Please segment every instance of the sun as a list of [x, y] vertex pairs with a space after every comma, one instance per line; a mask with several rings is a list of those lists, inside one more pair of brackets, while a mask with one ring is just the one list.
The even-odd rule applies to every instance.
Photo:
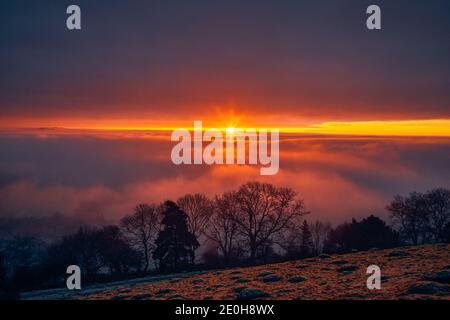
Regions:
[[230, 134], [234, 134], [235, 132], [235, 128], [233, 127], [227, 127], [226, 129], [226, 133]]

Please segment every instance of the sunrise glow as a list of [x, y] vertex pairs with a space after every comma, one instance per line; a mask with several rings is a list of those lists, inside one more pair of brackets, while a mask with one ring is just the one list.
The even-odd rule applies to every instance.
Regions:
[[[282, 133], [326, 134], [339, 135], [395, 136], [417, 136], [450, 137], [450, 119], [433, 119], [431, 120], [406, 120], [384, 121], [328, 121], [315, 123], [307, 125], [287, 126], [282, 123], [273, 123], [268, 126], [264, 124], [252, 123], [246, 125], [242, 123], [238, 126], [220, 125], [220, 121], [206, 121], [203, 130], [209, 130], [215, 128], [228, 133], [233, 134], [237, 128], [245, 129], [250, 128], [278, 129]], [[125, 119], [115, 120], [109, 120], [107, 119], [94, 121], [89, 119], [76, 121], [63, 119], [53, 120], [47, 120], [4, 122], [0, 124], [0, 129], [31, 129], [42, 128], [103, 131], [169, 131], [181, 128], [193, 131], [192, 122], [177, 121], [165, 125], [160, 123], [156, 124], [152, 123], [148, 123], [144, 120], [129, 120]]]

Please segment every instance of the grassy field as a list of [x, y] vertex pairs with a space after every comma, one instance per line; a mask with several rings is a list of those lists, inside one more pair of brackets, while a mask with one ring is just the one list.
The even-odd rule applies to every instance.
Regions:
[[[381, 250], [374, 250], [338, 255], [323, 255], [319, 257], [253, 267], [240, 268], [194, 273], [167, 275], [160, 277], [152, 277], [103, 285], [99, 287], [89, 287], [77, 292], [70, 292], [63, 290], [26, 294], [22, 298], [35, 299], [100, 299], [104, 300], [187, 299], [191, 300], [214, 299], [285, 299], [289, 300], [316, 299], [443, 299], [450, 300], [450, 244], [437, 244]], [[369, 290], [366, 285], [367, 277], [366, 270], [368, 266], [375, 264], [381, 268], [382, 281], [380, 290]]]

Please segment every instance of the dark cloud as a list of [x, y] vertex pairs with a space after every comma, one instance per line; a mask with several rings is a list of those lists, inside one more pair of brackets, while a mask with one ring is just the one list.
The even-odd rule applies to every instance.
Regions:
[[334, 1], [224, 0], [162, 1], [77, 1], [82, 8], [83, 28], [82, 32], [68, 32], [65, 28], [65, 9], [69, 1], [18, 1], [4, 1], [0, 5], [1, 34], [0, 67], [3, 75], [0, 79], [0, 116], [44, 117], [49, 116], [84, 117], [108, 117], [114, 115], [168, 119], [210, 112], [211, 105], [235, 103], [243, 113], [288, 114], [325, 118], [419, 118], [448, 117], [450, 77], [450, 47], [448, 39], [450, 31], [450, 4], [447, 0], [377, 1], [383, 10], [383, 31], [371, 33], [365, 29], [365, 8], [373, 2], [356, 0]]

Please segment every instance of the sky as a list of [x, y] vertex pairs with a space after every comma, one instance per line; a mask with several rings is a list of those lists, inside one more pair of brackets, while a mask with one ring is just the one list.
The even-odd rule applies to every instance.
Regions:
[[[440, 187], [450, 188], [450, 25], [448, 0], [398, 0], [394, 1], [336, 0], [311, 1], [263, 0], [160, 0], [32, 1], [0, 1], [0, 216], [37, 216], [57, 213], [94, 219], [101, 217], [114, 221], [129, 213], [136, 204], [174, 199], [186, 193], [202, 192], [211, 196], [237, 188], [245, 182], [255, 180], [292, 187], [305, 202], [312, 219], [328, 220], [335, 223], [372, 214], [388, 217], [385, 208], [394, 195]], [[205, 127], [256, 127], [281, 128], [280, 171], [276, 176], [260, 177], [258, 166], [175, 166], [170, 160], [171, 142], [166, 130], [182, 127], [190, 128], [195, 120], [202, 120]], [[382, 30], [370, 31], [365, 28], [367, 5], [378, 4], [382, 10]], [[66, 6], [78, 3], [82, 13], [82, 31], [66, 30]]]
[[449, 119], [450, 47], [448, 36], [450, 31], [449, 2], [445, 0], [421, 1], [375, 1], [382, 8], [382, 31], [368, 31], [365, 26], [367, 6], [374, 1], [349, 0], [297, 1], [254, 0], [244, 1], [203, 0], [181, 1], [76, 1], [82, 11], [82, 31], [69, 32], [65, 27], [65, 8], [74, 1], [1, 1], [0, 8], [0, 71], [0, 127], [138, 128], [170, 128], [190, 125], [196, 118], [215, 126], [232, 121], [244, 126], [266, 126], [295, 128], [330, 122]]

